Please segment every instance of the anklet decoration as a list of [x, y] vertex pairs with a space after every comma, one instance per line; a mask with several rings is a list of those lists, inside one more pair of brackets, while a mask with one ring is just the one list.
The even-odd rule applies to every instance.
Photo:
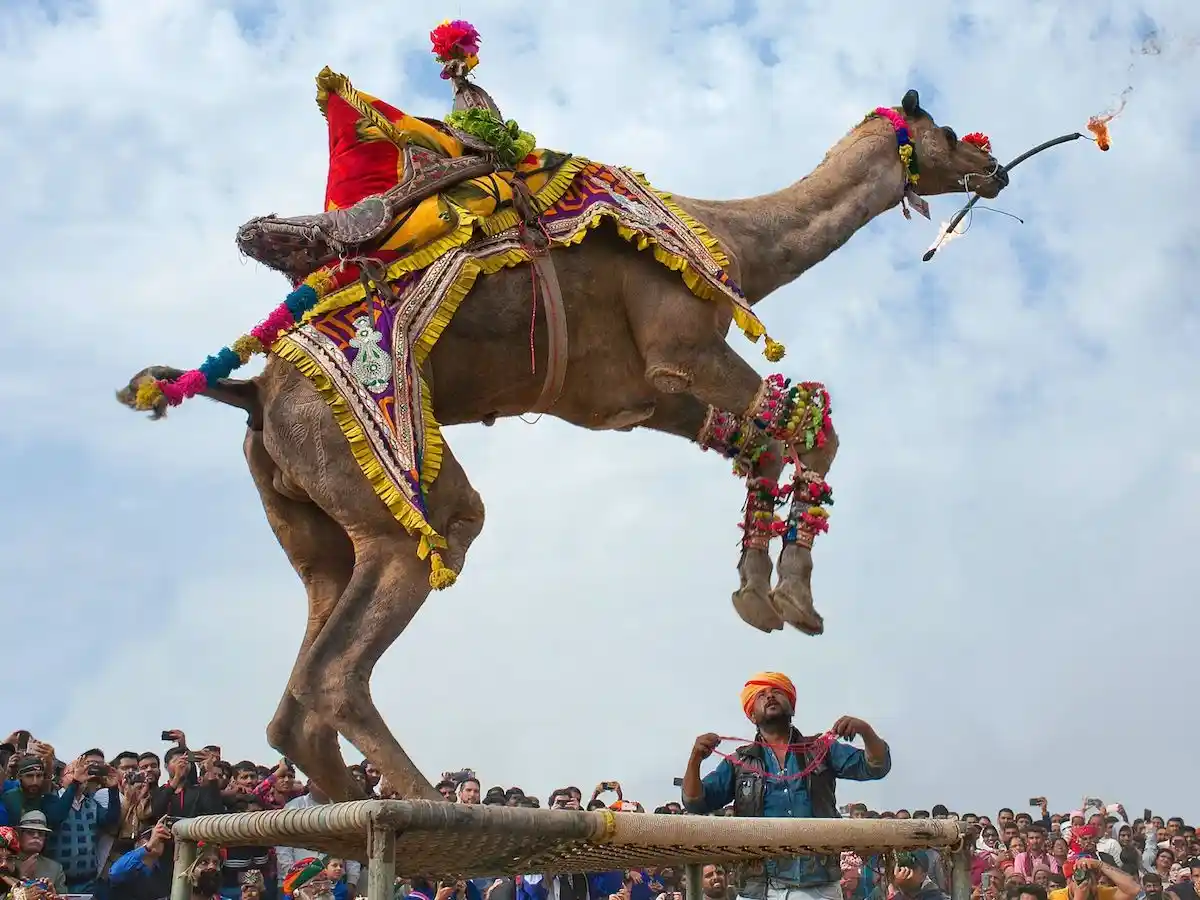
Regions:
[[824, 446], [832, 429], [830, 396], [821, 382], [804, 382], [794, 385], [781, 375], [773, 374], [764, 379], [748, 414], [756, 425], [772, 437], [790, 444], [802, 439], [805, 451]]
[[781, 485], [772, 479], [759, 477], [748, 479], [743, 523], [739, 527], [743, 530], [742, 549], [768, 549], [772, 538], [785, 534], [786, 524], [776, 516], [775, 511], [785, 501], [792, 491], [792, 485]]
[[759, 463], [769, 458], [770, 441], [766, 435], [751, 426], [744, 418], [710, 407], [704, 423], [697, 437], [697, 442], [704, 451], [711, 449], [732, 460], [734, 473], [740, 477], [747, 477], [756, 471]]
[[829, 528], [829, 513], [827, 507], [832, 506], [834, 501], [831, 488], [820, 474], [801, 465], [794, 476], [791, 493], [791, 502], [783, 531], [783, 544], [796, 543], [810, 549], [817, 534], [827, 532]]

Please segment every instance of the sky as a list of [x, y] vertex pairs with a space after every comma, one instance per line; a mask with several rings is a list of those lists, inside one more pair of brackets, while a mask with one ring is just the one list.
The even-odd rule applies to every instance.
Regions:
[[[915, 89], [940, 124], [989, 134], [1001, 160], [1083, 124], [1134, 86], [1107, 155], [1083, 140], [1047, 152], [1014, 171], [1011, 187], [975, 216], [969, 234], [923, 264], [919, 257], [963, 198], [933, 198], [933, 223], [891, 211], [757, 310], [790, 351], [780, 370], [829, 385], [840, 437], [832, 531], [817, 542], [813, 583], [826, 634], [756, 633], [733, 610], [742, 490], [723, 460], [661, 434], [588, 433], [549, 418], [449, 428], [445, 434], [487, 504], [488, 521], [458, 585], [433, 597], [375, 671], [374, 700], [426, 775], [472, 766], [485, 782], [534, 791], [620, 779], [627, 797], [654, 806], [671, 798], [697, 733], [751, 737], [737, 699], [742, 682], [759, 669], [789, 672], [799, 687], [797, 725], [816, 734], [844, 713], [867, 719], [892, 746], [894, 771], [881, 783], [842, 786], [838, 801], [985, 812], [1043, 795], [1060, 811], [1087, 797], [1200, 817], [1200, 785], [1171, 760], [1200, 739], [1194, 714], [1200, 482], [1200, 309], [1194, 271], [1200, 256], [1200, 212], [1188, 191], [1200, 162], [1200, 6], [1190, 0], [801, 3], [781, 0], [360, 2], [355, 4], [218, 0], [16, 1], [0, 7], [0, 209], [9, 256], [0, 347], [0, 604], [11, 654], [3, 730], [26, 727], [68, 757], [89, 747], [160, 749], [159, 731], [180, 727], [195, 745], [220, 743], [227, 758], [273, 759], [263, 733], [287, 678], [305, 621], [305, 595], [266, 523], [241, 456], [242, 414], [197, 400], [153, 424], [115, 403], [112, 392], [149, 363], [191, 367], [260, 320], [286, 293], [283, 279], [237, 256], [235, 230], [254, 215], [317, 212], [324, 192], [326, 139], [311, 79], [326, 64], [412, 114], [443, 116], [451, 96], [428, 52], [428, 30], [445, 17], [469, 18], [483, 35], [479, 80], [540, 144], [644, 171], [655, 185], [688, 196], [731, 198], [775, 190], [805, 175], [866, 111]], [[735, 334], [730, 341], [765, 374], [768, 364]], [[1162, 53], [1132, 52], [1156, 28]]]

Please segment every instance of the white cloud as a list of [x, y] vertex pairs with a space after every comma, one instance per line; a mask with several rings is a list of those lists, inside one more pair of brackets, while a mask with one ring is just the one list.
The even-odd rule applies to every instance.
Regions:
[[[1199, 65], [1185, 38], [1200, 33], [1200, 12], [1185, 0], [1142, 4], [1169, 38], [1163, 56], [1136, 60], [1133, 94], [1107, 155], [1080, 141], [1025, 163], [996, 204], [1026, 222], [980, 212], [968, 237], [921, 265], [936, 226], [888, 214], [761, 309], [790, 350], [785, 371], [831, 385], [844, 449], [831, 476], [838, 498], [832, 533], [818, 545], [815, 585], [827, 636], [758, 635], [732, 613], [740, 490], [722, 461], [659, 435], [583, 433], [551, 420], [449, 429], [448, 437], [488, 505], [488, 523], [460, 586], [434, 596], [375, 674], [373, 696], [426, 773], [472, 764], [486, 781], [537, 789], [617, 777], [645, 803], [666, 800], [696, 732], [747, 733], [735, 697], [748, 672], [774, 667], [797, 678], [803, 727], [817, 731], [845, 711], [869, 718], [894, 745], [896, 767], [884, 783], [842, 793], [882, 804], [992, 808], [1043, 792], [1063, 809], [1087, 792], [1194, 815], [1200, 790], [1143, 755], [1200, 737], [1177, 705], [1198, 686], [1189, 666], [1197, 565], [1197, 311], [1194, 278], [1200, 219], [1188, 191], [1200, 159]], [[642, 169], [661, 187], [692, 196], [734, 197], [775, 188], [804, 175], [863, 113], [917, 85], [939, 122], [990, 133], [1001, 158], [1082, 124], [1124, 88], [1138, 13], [1115, 4], [859, 3], [804, 8], [791, 3], [559, 4], [359, 4], [353, 15], [322, 3], [104, 2], [47, 13], [45, 5], [0, 13], [5, 224], [7, 325], [0, 337], [0, 457], [9, 473], [0, 518], [4, 621], [24, 636], [12, 661], [42, 666], [41, 695], [15, 694], [8, 711], [61, 748], [154, 746], [159, 730], [177, 726], [235, 756], [267, 756], [262, 730], [281, 692], [302, 629], [304, 596], [264, 521], [241, 459], [239, 414], [197, 401], [153, 427], [116, 406], [111, 391], [146, 363], [192, 365], [258, 320], [281, 298], [283, 281], [238, 259], [231, 238], [251, 215], [314, 211], [322, 194], [325, 139], [310, 80], [327, 63], [402, 108], [437, 116], [449, 103], [426, 52], [426, 31], [448, 13], [472, 19], [484, 35], [481, 81], [543, 144]], [[959, 200], [935, 200], [935, 223]]]

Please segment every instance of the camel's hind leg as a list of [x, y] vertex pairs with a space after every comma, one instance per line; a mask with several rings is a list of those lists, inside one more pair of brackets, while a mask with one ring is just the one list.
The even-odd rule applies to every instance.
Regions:
[[[297, 658], [297, 665], [322, 630], [351, 577], [354, 561], [353, 549], [343, 529], [312, 502], [286, 496], [277, 489], [278, 468], [267, 452], [261, 431], [249, 430], [244, 443], [244, 450], [252, 477], [259, 492], [268, 521], [291, 563], [303, 582], [308, 596], [308, 616], [305, 632]], [[290, 758], [333, 800], [351, 799], [361, 793], [357, 784], [347, 771], [338, 743], [337, 730], [317, 714], [304, 708], [287, 689], [267, 730], [268, 742], [283, 755]]]
[[[338, 445], [307, 455], [288, 476], [302, 486], [349, 535], [355, 554], [353, 574], [334, 611], [306, 654], [299, 660], [290, 687], [304, 706], [317, 712], [378, 766], [402, 798], [441, 799], [392, 734], [372, 700], [368, 684], [375, 664], [409, 624], [429, 594], [429, 562], [416, 557], [416, 540], [398, 523], [358, 470], [348, 447], [328, 415], [319, 436], [310, 433], [308, 438], [333, 443], [335, 431]], [[448, 540], [443, 559], [452, 570], [461, 571], [468, 548], [483, 527], [484, 506], [447, 444], [444, 448], [441, 470], [427, 497], [430, 524]], [[308, 461], [324, 452], [330, 472], [321, 478]]]

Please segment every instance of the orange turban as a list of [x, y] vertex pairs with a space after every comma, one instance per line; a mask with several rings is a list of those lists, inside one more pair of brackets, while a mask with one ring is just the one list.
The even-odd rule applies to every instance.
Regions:
[[774, 672], [762, 672], [755, 675], [745, 683], [740, 696], [743, 709], [747, 717], [752, 719], [755, 699], [764, 689], [771, 688], [779, 690], [785, 694], [794, 710], [796, 704], [797, 694], [796, 689], [792, 681], [785, 674]]

